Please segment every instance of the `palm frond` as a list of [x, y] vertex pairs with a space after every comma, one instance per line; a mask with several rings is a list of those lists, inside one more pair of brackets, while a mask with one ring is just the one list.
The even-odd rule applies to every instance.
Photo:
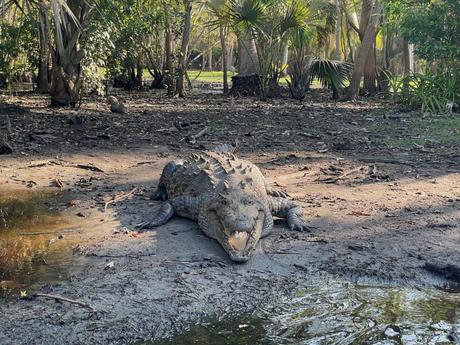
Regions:
[[241, 4], [236, 0], [230, 0], [227, 6], [227, 14], [231, 21], [234, 25], [239, 31], [247, 31], [253, 27], [258, 27], [262, 26], [266, 18], [266, 6], [262, 0], [244, 0]]
[[311, 77], [319, 80], [325, 86], [337, 89], [342, 89], [346, 86], [345, 84], [349, 77], [353, 68], [352, 64], [346, 62], [330, 60], [322, 60], [318, 59], [314, 60], [310, 67], [310, 73]]
[[291, 29], [304, 27], [309, 14], [308, 9], [302, 2], [294, 0], [291, 4], [285, 13], [285, 14], [281, 21], [279, 27], [279, 31], [281, 35], [287, 32]]

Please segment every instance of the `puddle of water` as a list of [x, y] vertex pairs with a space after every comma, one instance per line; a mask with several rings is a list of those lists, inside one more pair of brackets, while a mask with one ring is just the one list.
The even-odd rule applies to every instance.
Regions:
[[47, 191], [0, 191], [0, 296], [5, 296], [17, 289], [27, 287], [39, 281], [49, 283], [61, 280], [67, 271], [65, 266], [69, 264], [71, 253], [70, 242], [61, 239], [59, 235], [68, 231], [72, 224], [71, 219], [58, 211], [59, 205], [67, 200], [67, 196]]
[[264, 325], [262, 320], [255, 317], [247, 316], [239, 316], [237, 317], [231, 317], [220, 321], [210, 320], [199, 325], [194, 325], [186, 332], [169, 339], [162, 340], [157, 342], [137, 343], [137, 345], [180, 345], [213, 344], [237, 345], [260, 344], [259, 340], [263, 338], [265, 333]]
[[213, 344], [230, 345], [250, 344], [305, 345], [358, 345], [362, 344], [385, 345], [395, 344], [412, 345], [426, 344], [431, 345], [460, 344], [460, 295], [434, 290], [422, 291], [406, 288], [360, 286], [353, 284], [337, 282], [304, 288], [298, 291], [295, 295], [285, 299], [280, 305], [260, 310], [251, 317], [232, 317], [222, 321], [216, 320], [193, 326], [186, 332], [168, 340], [143, 343], [143, 345], [162, 345], [166, 344], [187, 345], [194, 344], [209, 345]]

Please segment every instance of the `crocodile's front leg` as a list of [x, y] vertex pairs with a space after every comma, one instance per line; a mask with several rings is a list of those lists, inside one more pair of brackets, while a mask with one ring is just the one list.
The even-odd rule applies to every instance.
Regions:
[[185, 196], [181, 196], [169, 200], [163, 203], [160, 208], [154, 219], [148, 222], [144, 222], [137, 225], [138, 228], [142, 230], [162, 225], [166, 223], [171, 219], [174, 214], [191, 219], [196, 220], [198, 216], [199, 200], [195, 197]]
[[292, 230], [304, 231], [308, 230], [308, 226], [306, 224], [302, 219], [303, 212], [300, 206], [294, 202], [288, 199], [280, 197], [269, 197], [269, 205], [272, 215], [278, 217], [287, 219], [288, 226]]

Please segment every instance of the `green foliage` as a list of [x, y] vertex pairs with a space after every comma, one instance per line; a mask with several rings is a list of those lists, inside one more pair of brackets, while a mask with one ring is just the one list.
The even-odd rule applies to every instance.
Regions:
[[24, 17], [17, 19], [16, 23], [10, 23], [5, 20], [0, 20], [0, 83], [5, 84], [20, 80], [21, 75], [27, 73], [31, 74], [38, 67], [38, 40], [35, 34], [33, 24], [29, 18]]
[[162, 13], [161, 2], [154, 0], [141, 1], [133, 0], [123, 1], [117, 0], [115, 1], [106, 1], [104, 7], [100, 6], [100, 10], [98, 18], [98, 30], [93, 31], [101, 37], [103, 43], [105, 42], [106, 50], [102, 56], [103, 65], [98, 65], [107, 67], [107, 77], [123, 79], [127, 83], [129, 83], [137, 64], [146, 65], [156, 67], [161, 66], [163, 57], [160, 43], [163, 39], [164, 27], [164, 14]]
[[410, 43], [414, 43], [416, 53], [421, 57], [429, 61], [452, 62], [460, 60], [460, 2], [456, 0], [418, 0], [411, 6], [406, 7], [401, 20], [401, 31], [404, 37], [406, 37]]
[[387, 21], [387, 28], [391, 26], [393, 30], [397, 28], [408, 42], [414, 44], [416, 55], [426, 61], [425, 73], [419, 73], [401, 78], [394, 76], [388, 76], [391, 91], [395, 99], [416, 108], [421, 108], [422, 112], [441, 113], [458, 109], [460, 97], [460, 4], [459, 0], [412, 0], [408, 2], [399, 0], [389, 0], [386, 7]]
[[401, 78], [393, 76], [389, 76], [390, 88], [392, 93], [396, 100], [402, 103], [407, 104], [414, 108], [420, 108], [423, 112], [436, 113], [444, 113], [459, 109], [460, 97], [460, 71], [454, 67], [449, 69], [442, 70], [435, 73], [431, 73], [408, 75]]
[[345, 62], [329, 60], [315, 60], [312, 64], [310, 68], [310, 72], [312, 79], [318, 79], [323, 85], [328, 87], [332, 89], [334, 93], [334, 99], [336, 99], [338, 90], [345, 88], [347, 82], [350, 76], [353, 69], [353, 65], [349, 63]]

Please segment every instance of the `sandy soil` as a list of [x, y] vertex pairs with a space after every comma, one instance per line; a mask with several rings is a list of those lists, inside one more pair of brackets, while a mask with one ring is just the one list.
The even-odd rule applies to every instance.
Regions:
[[[102, 99], [91, 99], [79, 110], [48, 110], [44, 99], [36, 96], [8, 98], [9, 105], [0, 107], [1, 112], [10, 114], [13, 130], [12, 141], [17, 153], [0, 158], [0, 184], [3, 189], [54, 188], [56, 175], [76, 200], [65, 212], [72, 216], [79, 214], [80, 230], [65, 237], [79, 243], [73, 247], [76, 264], [62, 282], [34, 287], [35, 291], [60, 295], [90, 303], [98, 312], [94, 313], [74, 305], [42, 299], [26, 300], [1, 300], [0, 344], [124, 344], [140, 339], [159, 338], [181, 329], [187, 322], [214, 314], [241, 313], [261, 305], [273, 303], [312, 277], [323, 279], [338, 276], [354, 281], [423, 287], [430, 286], [458, 291], [460, 280], [460, 168], [459, 143], [410, 149], [391, 147], [384, 143], [386, 138], [404, 134], [406, 123], [400, 120], [417, 114], [402, 112], [387, 102], [330, 103], [319, 94], [304, 102], [271, 101], [267, 103], [214, 96], [174, 100], [148, 96], [125, 96], [129, 115], [116, 115], [109, 112]], [[149, 200], [165, 163], [188, 153], [238, 139], [240, 156], [256, 163], [271, 183], [287, 192], [305, 208], [305, 218], [313, 230], [305, 233], [289, 232], [283, 221], [277, 221], [274, 233], [260, 242], [253, 257], [247, 264], [239, 265], [230, 262], [219, 245], [202, 234], [193, 222], [178, 218], [152, 231], [137, 234], [135, 224], [148, 219], [159, 203]], [[105, 202], [133, 191], [130, 196], [105, 208]], [[385, 132], [380, 125], [393, 121], [399, 122]], [[196, 139], [192, 136], [206, 127], [207, 133]]]

